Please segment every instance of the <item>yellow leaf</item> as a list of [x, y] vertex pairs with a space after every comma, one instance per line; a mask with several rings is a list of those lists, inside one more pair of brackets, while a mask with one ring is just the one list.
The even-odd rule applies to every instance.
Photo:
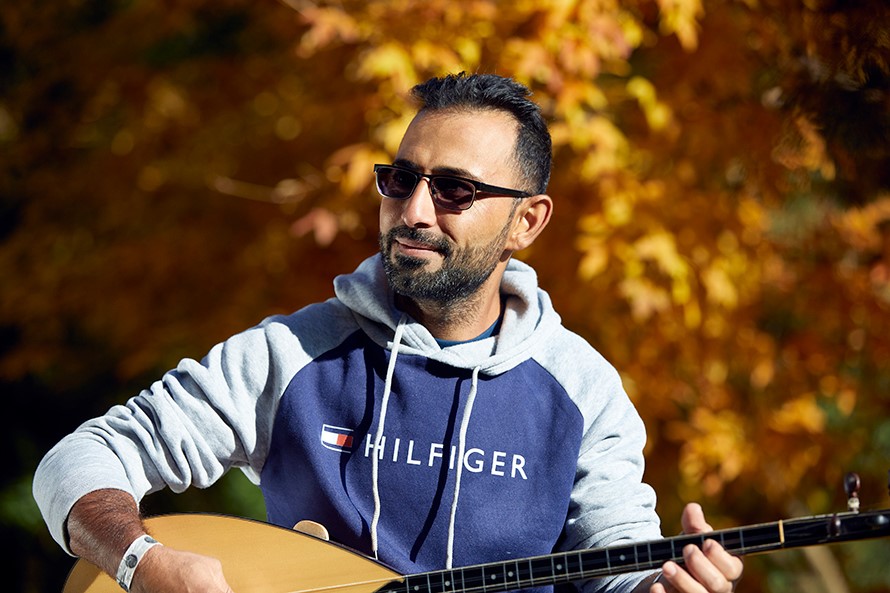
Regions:
[[688, 422], [677, 422], [669, 424], [667, 432], [670, 439], [683, 443], [679, 466], [685, 482], [699, 484], [706, 494], [713, 495], [720, 491], [726, 483], [737, 478], [753, 458], [752, 449], [744, 429], [745, 425], [744, 419], [734, 410], [713, 410], [700, 406], [692, 414]]
[[637, 255], [640, 259], [649, 260], [656, 262], [660, 270], [673, 278], [684, 278], [687, 274], [688, 266], [677, 251], [674, 236], [665, 231], [661, 230], [648, 235], [637, 241], [634, 246]]
[[705, 14], [700, 0], [657, 0], [661, 10], [660, 29], [667, 34], [676, 34], [683, 48], [688, 51], [696, 50], [698, 43], [698, 20]]
[[701, 277], [702, 283], [706, 290], [708, 300], [716, 304], [729, 308], [735, 308], [738, 303], [738, 292], [729, 275], [723, 267], [724, 262], [722, 259], [711, 264], [702, 272]]
[[317, 51], [337, 41], [348, 42], [353, 42], [360, 37], [360, 27], [354, 18], [347, 12], [340, 8], [331, 8], [307, 6], [300, 10], [300, 14], [305, 22], [309, 24], [311, 28], [301, 37], [298, 51], [299, 55], [306, 57], [311, 56]]
[[670, 108], [666, 105], [658, 100], [655, 86], [648, 80], [639, 76], [635, 76], [629, 80], [626, 86], [627, 92], [638, 101], [643, 112], [651, 129], [656, 130], [662, 130], [669, 124], [672, 118], [672, 114]]
[[391, 42], [372, 48], [359, 59], [357, 73], [358, 79], [365, 80], [384, 79], [390, 81], [399, 93], [405, 93], [419, 80], [415, 67], [415, 62], [410, 54], [402, 44]]
[[579, 265], [578, 272], [579, 278], [583, 280], [588, 281], [592, 279], [604, 271], [608, 265], [609, 256], [607, 248], [601, 244], [597, 244], [589, 247], [584, 254]]
[[784, 433], [793, 433], [804, 432], [812, 434], [819, 434], [824, 430], [825, 422], [825, 414], [819, 406], [813, 394], [809, 393], [787, 402], [770, 417], [769, 424], [771, 429]]
[[633, 214], [633, 198], [628, 192], [623, 192], [613, 194], [604, 199], [603, 207], [605, 220], [613, 227], [617, 227], [622, 226], [630, 222]]
[[666, 291], [653, 283], [648, 278], [640, 277], [638, 278], [627, 278], [619, 284], [619, 291], [630, 303], [633, 317], [638, 321], [647, 320], [655, 314], [665, 310], [670, 306], [670, 299]]

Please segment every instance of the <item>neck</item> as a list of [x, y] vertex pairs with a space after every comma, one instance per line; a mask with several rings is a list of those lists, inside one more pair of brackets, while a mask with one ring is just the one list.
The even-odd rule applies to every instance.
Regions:
[[426, 327], [436, 339], [451, 341], [466, 341], [477, 337], [497, 321], [501, 313], [501, 301], [498, 284], [491, 288], [485, 285], [475, 293], [455, 302], [445, 303], [410, 299], [401, 295], [396, 295], [396, 305]]

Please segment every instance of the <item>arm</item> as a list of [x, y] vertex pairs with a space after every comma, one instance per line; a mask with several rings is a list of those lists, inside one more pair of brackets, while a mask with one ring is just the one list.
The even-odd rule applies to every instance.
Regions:
[[[634, 593], [665, 593], [669, 591], [676, 591], [682, 593], [731, 593], [742, 575], [743, 566], [742, 559], [727, 553], [716, 541], [708, 539], [701, 550], [692, 544], [683, 550], [685, 569], [673, 562], [665, 563], [660, 577], [655, 581], [648, 579], [640, 583]], [[712, 531], [711, 526], [706, 522], [701, 507], [693, 503], [686, 506], [682, 515], [683, 532], [691, 534]]]
[[[262, 467], [280, 383], [288, 377], [289, 365], [277, 359], [274, 371], [269, 371], [278, 342], [287, 342], [291, 333], [281, 324], [251, 330], [213, 348], [201, 363], [187, 359], [126, 404], [112, 407], [105, 415], [86, 422], [64, 438], [44, 456], [35, 473], [32, 491], [52, 536], [67, 553], [82, 557], [115, 578], [125, 550], [145, 531], [139, 512], [139, 501], [147, 494], [167, 487], [177, 493], [193, 486], [208, 487], [234, 465], [256, 473]], [[176, 591], [185, 586], [187, 576], [195, 586], [191, 591], [227, 591], [217, 561], [156, 545], [147, 550], [133, 573], [133, 591]]]
[[274, 320], [242, 333], [213, 348], [201, 362], [185, 358], [175, 368], [124, 404], [114, 406], [102, 416], [88, 420], [58, 442], [42, 459], [35, 472], [33, 494], [53, 538], [69, 553], [73, 553], [68, 544], [65, 526], [77, 501], [95, 490], [120, 490], [137, 502], [149, 493], [164, 489], [179, 493], [191, 487], [208, 488], [233, 467], [241, 468], [255, 483], [264, 463], [278, 398], [286, 383], [305, 358], [290, 327]]
[[[649, 486], [642, 482], [644, 462], [643, 451], [646, 435], [642, 421], [623, 389], [618, 373], [583, 341], [553, 347], [560, 352], [587, 352], [586, 357], [561, 356], [548, 367], [574, 397], [585, 418], [585, 435], [579, 452], [577, 476], [567, 519], [563, 549], [599, 548], [628, 542], [653, 540], [661, 537], [658, 518], [655, 512], [655, 494]], [[708, 541], [703, 552], [693, 545], [685, 551], [685, 570], [674, 563], [666, 563], [662, 572], [633, 573], [589, 581], [582, 589], [585, 593], [730, 593], [742, 572], [741, 560], [729, 554], [713, 541]], [[687, 534], [711, 531], [698, 505], [690, 505], [683, 513], [683, 529]]]
[[[586, 389], [585, 393], [602, 393], [598, 399], [589, 400], [587, 428], [579, 453], [576, 477], [566, 525], [565, 549], [603, 548], [609, 546], [653, 540], [661, 538], [660, 523], [655, 510], [655, 492], [649, 485], [643, 482], [645, 431], [642, 421], [622, 389], [617, 373], [613, 371], [604, 374], [601, 382]], [[591, 580], [582, 590], [586, 593], [629, 593], [642, 582], [651, 582], [656, 571], [638, 572]]]
[[[95, 564], [114, 579], [124, 552], [133, 540], [146, 533], [136, 502], [127, 492], [113, 489], [104, 489], [91, 492], [78, 500], [72, 508], [67, 521], [67, 531], [71, 552]], [[220, 562], [213, 558], [177, 550], [162, 545], [153, 547], [145, 553], [134, 574], [130, 589], [134, 593], [197, 591], [212, 593], [233, 593], [225, 580]]]
[[[102, 416], [88, 421], [55, 445], [41, 461], [34, 475], [33, 494], [52, 536], [68, 554], [84, 557], [115, 577], [123, 552], [144, 531], [137, 504], [147, 494], [165, 488], [178, 493], [192, 487], [208, 487], [234, 466], [243, 469], [256, 483], [264, 463], [279, 398], [291, 377], [313, 356], [304, 349], [300, 336], [313, 336], [314, 353], [325, 351], [355, 329], [352, 318], [334, 307], [316, 305], [290, 317], [275, 317], [214, 347], [201, 362], [184, 358], [177, 367], [124, 405], [115, 406]], [[206, 581], [219, 583], [216, 587], [195, 588], [191, 591], [227, 591], [216, 561], [160, 545], [147, 550], [134, 575], [134, 591], [182, 591], [184, 575], [197, 574]]]

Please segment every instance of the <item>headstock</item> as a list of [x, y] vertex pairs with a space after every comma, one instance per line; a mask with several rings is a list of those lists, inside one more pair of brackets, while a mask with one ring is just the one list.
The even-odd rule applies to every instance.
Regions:
[[[850, 472], [845, 475], [843, 483], [844, 489], [847, 496], [847, 513], [843, 514], [836, 513], [830, 516], [828, 528], [828, 533], [830, 538], [839, 538], [844, 532], [844, 516], [858, 515], [860, 511], [860, 504], [859, 491], [861, 487], [861, 481], [859, 475], [853, 472]], [[887, 515], [882, 513], [872, 516], [868, 522], [877, 528], [885, 528], [888, 521]], [[890, 490], [890, 474], [888, 474], [888, 490]]]

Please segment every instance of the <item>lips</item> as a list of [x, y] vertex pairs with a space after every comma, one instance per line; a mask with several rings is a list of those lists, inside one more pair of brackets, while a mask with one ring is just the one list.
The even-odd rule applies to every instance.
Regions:
[[408, 254], [416, 252], [438, 252], [437, 248], [435, 246], [425, 243], [403, 239], [396, 239], [395, 242], [399, 247], [400, 251]]
[[454, 249], [446, 238], [433, 236], [420, 229], [401, 226], [390, 230], [386, 238], [390, 249], [397, 248], [398, 252], [407, 256], [421, 256], [433, 253], [437, 253], [447, 258]]

